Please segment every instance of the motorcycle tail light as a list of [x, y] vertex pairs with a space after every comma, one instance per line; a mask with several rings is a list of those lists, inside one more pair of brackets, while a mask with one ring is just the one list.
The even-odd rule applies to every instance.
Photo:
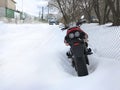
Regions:
[[75, 37], [79, 37], [80, 36], [80, 32], [76, 31], [75, 33]]
[[72, 33], [70, 33], [69, 36], [70, 39], [73, 39], [74, 38], [74, 34]]

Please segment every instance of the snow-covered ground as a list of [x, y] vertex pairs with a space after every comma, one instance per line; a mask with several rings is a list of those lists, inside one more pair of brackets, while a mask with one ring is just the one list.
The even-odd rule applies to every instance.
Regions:
[[99, 26], [96, 24], [85, 24], [81, 26], [82, 29], [86, 31], [89, 35], [89, 45], [93, 50], [94, 54], [93, 54], [89, 56], [90, 64], [88, 67], [89, 71], [89, 75], [84, 77], [78, 77], [75, 70], [72, 67], [70, 62], [67, 58], [65, 53], [69, 50], [69, 47], [65, 46], [63, 42], [64, 42], [64, 38], [66, 31], [61, 31], [59, 27], [55, 25], [50, 26], [47, 24], [23, 24], [19, 25], [13, 24], [5, 24], [1, 22], [0, 25], [0, 90], [120, 90], [120, 35], [120, 27], [109, 27], [109, 24], [105, 25]]

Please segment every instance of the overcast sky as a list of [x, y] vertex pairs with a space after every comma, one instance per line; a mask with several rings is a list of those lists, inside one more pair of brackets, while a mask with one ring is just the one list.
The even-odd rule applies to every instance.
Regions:
[[16, 2], [16, 9], [22, 11], [23, 9], [23, 11], [28, 13], [29, 14], [38, 16], [39, 12], [40, 11], [42, 6], [46, 7], [47, 5], [47, 0], [15, 0]]

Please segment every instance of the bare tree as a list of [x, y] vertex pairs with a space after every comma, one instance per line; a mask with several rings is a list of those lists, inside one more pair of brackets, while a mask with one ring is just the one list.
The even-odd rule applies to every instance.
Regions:
[[91, 21], [91, 13], [93, 9], [94, 4], [93, 1], [94, 0], [81, 0], [80, 4], [81, 2], [80, 6], [82, 10], [82, 11], [86, 17], [86, 18], [90, 23]]
[[90, 22], [91, 15], [91, 11], [93, 6], [92, 1], [93, 0], [50, 0], [55, 2], [52, 4], [50, 4], [58, 8], [59, 8], [59, 9], [61, 12], [63, 16], [65, 23], [68, 24], [70, 22], [74, 22], [78, 20], [79, 18], [80, 20], [80, 16], [84, 14], [85, 14], [85, 15]]
[[113, 20], [113, 24], [114, 26], [119, 25], [120, 25], [120, 0], [106, 0], [106, 1], [108, 4], [112, 13]]
[[[80, 17], [80, 16], [84, 14], [88, 21], [90, 22], [91, 20], [92, 13], [90, 13], [94, 11], [99, 21], [99, 24], [104, 24], [109, 21], [112, 21], [113, 23], [113, 25], [120, 25], [120, 0], [50, 0], [50, 2], [52, 1], [53, 3], [51, 5], [58, 8], [62, 14], [64, 19], [64, 23], [67, 24], [71, 22], [73, 22], [77, 21]], [[110, 17], [112, 16], [113, 18]]]
[[[96, 16], [97, 16], [99, 20], [99, 24], [104, 24], [109, 21], [112, 21], [113, 23], [113, 25], [120, 25], [120, 0], [93, 0], [94, 2], [94, 10], [96, 14]], [[112, 19], [111, 17], [112, 15]]]
[[94, 4], [94, 10], [99, 21], [99, 24], [104, 24], [108, 21], [109, 21], [110, 8], [108, 7], [108, 3], [104, 0], [93, 0]]
[[79, 17], [80, 19], [80, 14], [81, 12], [79, 6], [78, 8], [79, 4], [79, 0], [56, 0], [56, 2], [57, 2], [61, 12], [62, 13], [66, 24], [70, 23], [68, 22], [73, 22], [77, 20]]

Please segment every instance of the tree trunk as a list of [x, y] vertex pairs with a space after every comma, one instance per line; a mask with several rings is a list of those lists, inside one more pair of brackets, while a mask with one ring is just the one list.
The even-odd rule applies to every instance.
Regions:
[[67, 16], [62, 8], [62, 6], [60, 2], [60, 0], [56, 0], [59, 6], [60, 10], [63, 15], [64, 20], [64, 24], [67, 25], [68, 23], [68, 21]]
[[120, 1], [118, 0], [113, 0], [115, 1], [110, 0], [106, 0], [112, 12], [113, 20], [113, 26], [117, 26], [120, 25], [120, 13], [119, 15], [120, 12], [120, 8], [119, 10], [120, 6]]

